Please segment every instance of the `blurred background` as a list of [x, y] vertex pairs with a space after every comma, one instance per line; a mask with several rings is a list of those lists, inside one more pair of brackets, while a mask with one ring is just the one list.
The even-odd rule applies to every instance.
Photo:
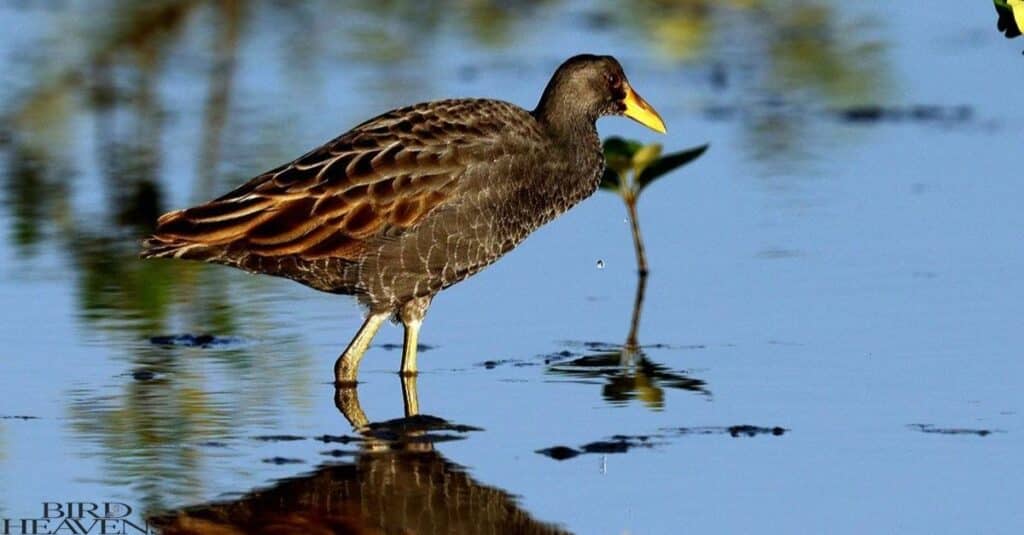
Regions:
[[[249, 503], [253, 489], [271, 488], [296, 510], [346, 480], [383, 489], [378, 470], [439, 472], [416, 485], [436, 491], [456, 476], [455, 495], [486, 496], [459, 515], [500, 508], [524, 531], [562, 529], [575, 532], [774, 531], [1020, 532], [1024, 517], [1017, 501], [1022, 491], [1020, 313], [1024, 184], [1018, 171], [1024, 117], [1012, 96], [1024, 82], [1022, 41], [1003, 38], [989, 2], [844, 2], [821, 0], [451, 1], [113, 0], [0, 0], [0, 393], [0, 518], [33, 517], [43, 501], [120, 500], [151, 516], [207, 503]], [[651, 269], [637, 355], [622, 355], [636, 280], [628, 225], [620, 201], [603, 192], [547, 227], [491, 269], [439, 296], [427, 322], [418, 389], [423, 412], [477, 428], [423, 450], [350, 448], [338, 459], [320, 436], [353, 433], [334, 403], [330, 367], [362, 319], [354, 301], [222, 267], [137, 259], [138, 245], [161, 212], [209, 199], [389, 109], [420, 101], [463, 96], [494, 97], [532, 109], [555, 66], [582, 51], [617, 56], [635, 88], [664, 116], [670, 134], [661, 138], [624, 119], [603, 119], [599, 131], [680, 149], [710, 142], [708, 155], [652, 186], [640, 204]], [[401, 330], [387, 327], [363, 364], [362, 404], [372, 421], [402, 416], [402, 389], [396, 377]], [[401, 486], [373, 502], [348, 494], [356, 529], [431, 531], [407, 514], [411, 491]], [[786, 429], [783, 435], [734, 436], [727, 428], [742, 424]], [[557, 445], [582, 454], [560, 462], [537, 452]]]

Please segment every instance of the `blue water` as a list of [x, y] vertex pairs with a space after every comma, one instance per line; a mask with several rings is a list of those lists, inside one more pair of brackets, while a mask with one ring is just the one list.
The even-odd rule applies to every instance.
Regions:
[[[586, 343], [622, 344], [628, 331], [636, 281], [632, 246], [621, 200], [602, 192], [536, 234], [491, 268], [438, 296], [424, 325], [418, 389], [421, 412], [482, 429], [433, 447], [480, 485], [506, 491], [534, 518], [579, 533], [767, 532], [1018, 533], [1023, 530], [1021, 295], [1024, 182], [1018, 170], [1024, 115], [1012, 96], [1024, 82], [1024, 42], [999, 36], [990, 5], [947, 0], [922, 6], [890, 2], [765, 4], [752, 10], [711, 6], [706, 19], [681, 9], [656, 14], [653, 1], [627, 8], [610, 2], [540, 2], [506, 12], [448, 4], [283, 8], [267, 1], [243, 4], [234, 70], [219, 136], [209, 102], [216, 85], [214, 47], [230, 41], [223, 12], [196, 6], [152, 45], [157, 59], [122, 41], [111, 52], [112, 108], [96, 105], [90, 59], [132, 19], [126, 3], [0, 3], [5, 36], [0, 41], [0, 182], [0, 303], [0, 416], [37, 416], [36, 420], [0, 419], [0, 518], [37, 516], [44, 501], [120, 501], [152, 513], [238, 496], [317, 469], [333, 446], [312, 437], [354, 433], [334, 404], [330, 367], [363, 318], [354, 301], [220, 267], [135, 260], [133, 243], [144, 231], [116, 222], [123, 177], [155, 180], [165, 209], [200, 201], [323, 142], [371, 115], [410, 102], [453, 96], [492, 96], [532, 108], [555, 65], [576, 52], [612, 53], [620, 59], [635, 88], [662, 113], [670, 132], [664, 138], [621, 118], [602, 119], [599, 130], [677, 149], [711, 142], [704, 158], [648, 188], [639, 204], [651, 269], [639, 336], [648, 360], [665, 368], [657, 394], [608, 395], [609, 374], [635, 381], [630, 369], [565, 368], [566, 360], [602, 352]], [[403, 416], [398, 351], [375, 347], [362, 364], [359, 400], [372, 422]], [[535, 451], [556, 446], [576, 448], [617, 435], [644, 436], [654, 445], [557, 461]], [[223, 347], [157, 347], [150, 336], [205, 332], [230, 338]], [[782, 436], [681, 433], [679, 429], [742, 425], [786, 428]], [[841, 110], [881, 109], [879, 120], [846, 121]], [[401, 329], [385, 325], [376, 344], [401, 344]], [[212, 138], [218, 140], [212, 166], [201, 163]], [[678, 388], [679, 376], [702, 382], [697, 390]], [[252, 437], [283, 434], [306, 440], [262, 441]], [[262, 462], [274, 456], [302, 461], [293, 465]]]

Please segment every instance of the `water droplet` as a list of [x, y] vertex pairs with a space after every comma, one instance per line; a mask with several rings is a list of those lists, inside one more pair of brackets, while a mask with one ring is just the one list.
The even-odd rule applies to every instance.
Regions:
[[600, 260], [597, 260], [596, 265], [597, 269], [604, 269], [605, 265], [605, 263], [602, 259], [598, 259]]

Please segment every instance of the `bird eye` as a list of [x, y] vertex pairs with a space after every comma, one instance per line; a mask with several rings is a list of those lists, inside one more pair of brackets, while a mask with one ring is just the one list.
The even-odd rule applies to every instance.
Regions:
[[606, 75], [606, 79], [609, 85], [613, 87], [620, 85], [621, 81], [618, 75], [613, 73], [609, 73]]

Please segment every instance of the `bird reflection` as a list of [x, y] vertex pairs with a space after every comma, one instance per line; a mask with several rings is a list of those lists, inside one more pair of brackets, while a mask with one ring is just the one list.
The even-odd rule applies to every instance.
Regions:
[[372, 533], [538, 533], [549, 534], [566, 532], [556, 526], [537, 521], [517, 504], [515, 498], [503, 490], [481, 484], [470, 477], [463, 468], [450, 462], [433, 448], [436, 442], [463, 438], [462, 434], [474, 428], [452, 424], [440, 418], [419, 414], [415, 377], [403, 377], [402, 382], [405, 417], [382, 422], [370, 422], [360, 404], [356, 387], [336, 388], [335, 404], [359, 435], [357, 447], [349, 452], [335, 450], [331, 455], [352, 455], [352, 462], [323, 465], [313, 473], [281, 481], [269, 489], [253, 491], [234, 501], [199, 505], [149, 519], [151, 524], [169, 535], [197, 534]]

